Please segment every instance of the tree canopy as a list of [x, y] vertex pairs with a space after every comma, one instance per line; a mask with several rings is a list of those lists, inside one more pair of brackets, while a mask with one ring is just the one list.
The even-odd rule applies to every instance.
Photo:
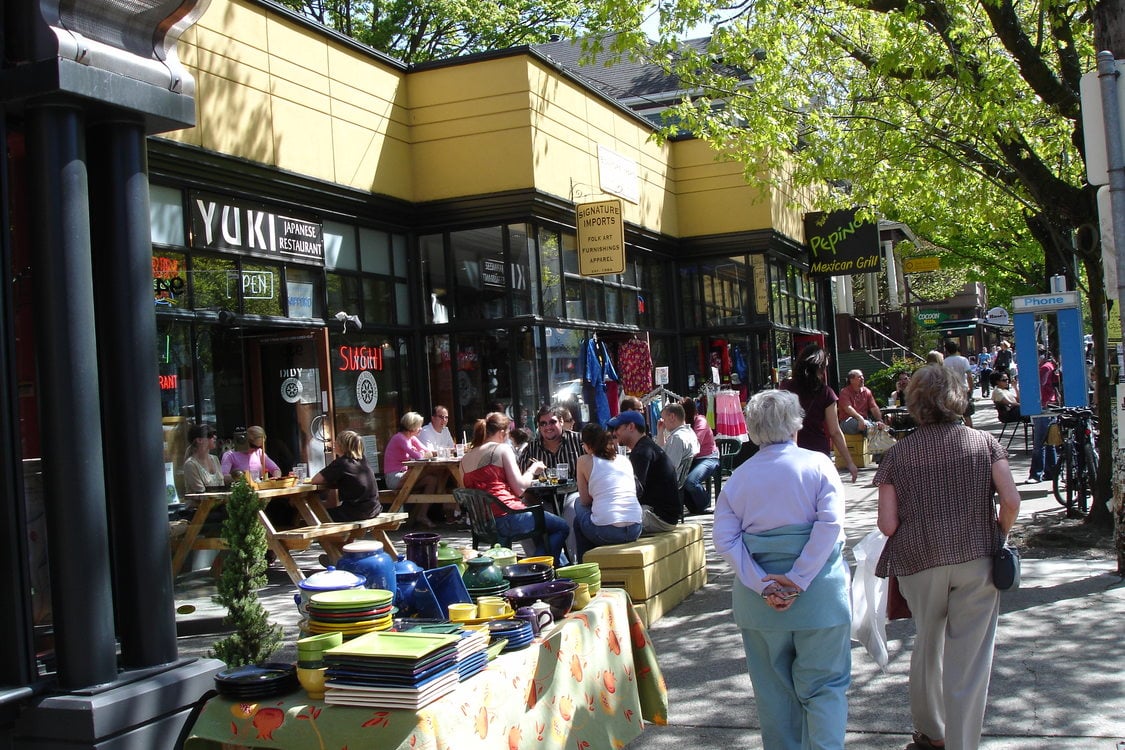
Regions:
[[[640, 24], [647, 4], [641, 0], [606, 0], [590, 27], [613, 33], [602, 38], [613, 50], [661, 64], [692, 94], [670, 112], [669, 135], [687, 130], [747, 164], [746, 178], [763, 186], [822, 186], [818, 208], [867, 205], [881, 216], [908, 224], [917, 233], [945, 249], [1000, 297], [1047, 292], [1047, 276], [1064, 274], [1090, 305], [1097, 361], [1106, 362], [1106, 304], [1094, 187], [1086, 184], [1079, 86], [1082, 74], [1096, 67], [1092, 4], [1070, 0], [782, 0], [725, 3], [712, 0], [660, 0], [658, 37], [650, 42]], [[707, 46], [681, 44], [683, 32], [701, 23], [712, 23], [715, 29]], [[1110, 399], [1102, 399], [1103, 423], [1108, 423]], [[1100, 393], [1108, 392], [1103, 372], [1097, 367]], [[1108, 456], [1108, 434], [1104, 434], [1102, 456]]]
[[550, 41], [553, 35], [564, 34], [584, 22], [584, 4], [570, 0], [390, 0], [386, 3], [367, 0], [278, 0], [279, 3], [403, 62], [414, 63], [509, 47]]

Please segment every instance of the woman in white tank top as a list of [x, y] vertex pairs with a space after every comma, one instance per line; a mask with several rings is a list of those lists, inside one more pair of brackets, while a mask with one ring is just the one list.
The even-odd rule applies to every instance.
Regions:
[[602, 545], [635, 541], [641, 534], [643, 513], [638, 500], [638, 489], [631, 462], [624, 456], [618, 455], [615, 436], [596, 424], [586, 424], [581, 433], [586, 454], [578, 458], [576, 469], [579, 495], [574, 523], [577, 556], [580, 562], [586, 550]]

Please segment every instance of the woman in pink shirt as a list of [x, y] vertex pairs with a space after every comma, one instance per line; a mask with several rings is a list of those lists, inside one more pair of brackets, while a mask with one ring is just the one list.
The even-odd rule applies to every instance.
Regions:
[[[418, 436], [423, 424], [423, 417], [415, 412], [407, 412], [400, 421], [399, 431], [388, 441], [384, 453], [384, 476], [388, 489], [398, 489], [402, 485], [408, 468], [403, 464], [407, 461], [428, 458], [429, 452]], [[410, 517], [411, 525], [432, 528], [434, 525], [427, 516], [430, 504], [415, 503], [410, 505]], [[414, 491], [424, 494], [433, 494], [436, 490], [436, 479], [432, 476], [422, 476], [414, 486]]]

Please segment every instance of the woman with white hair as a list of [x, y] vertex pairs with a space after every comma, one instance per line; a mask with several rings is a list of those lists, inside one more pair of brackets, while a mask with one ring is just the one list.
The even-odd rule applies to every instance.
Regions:
[[742, 636], [765, 748], [844, 748], [847, 713], [846, 691], [850, 681], [850, 610], [847, 592], [847, 571], [841, 555], [844, 538], [844, 493], [839, 474], [828, 455], [798, 447], [795, 440], [805, 418], [796, 394], [779, 390], [756, 393], [745, 410], [749, 438], [761, 448], [725, 481], [715, 508], [713, 546], [737, 574], [732, 589], [733, 616]]

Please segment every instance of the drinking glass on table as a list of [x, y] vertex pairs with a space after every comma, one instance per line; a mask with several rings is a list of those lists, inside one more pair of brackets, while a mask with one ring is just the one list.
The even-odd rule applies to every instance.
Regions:
[[545, 471], [545, 479], [548, 484], [557, 484], [559, 479], [557, 473], [557, 469], [547, 468]]
[[564, 484], [568, 481], [569, 475], [569, 464], [558, 464], [555, 469], [557, 478], [560, 484]]

